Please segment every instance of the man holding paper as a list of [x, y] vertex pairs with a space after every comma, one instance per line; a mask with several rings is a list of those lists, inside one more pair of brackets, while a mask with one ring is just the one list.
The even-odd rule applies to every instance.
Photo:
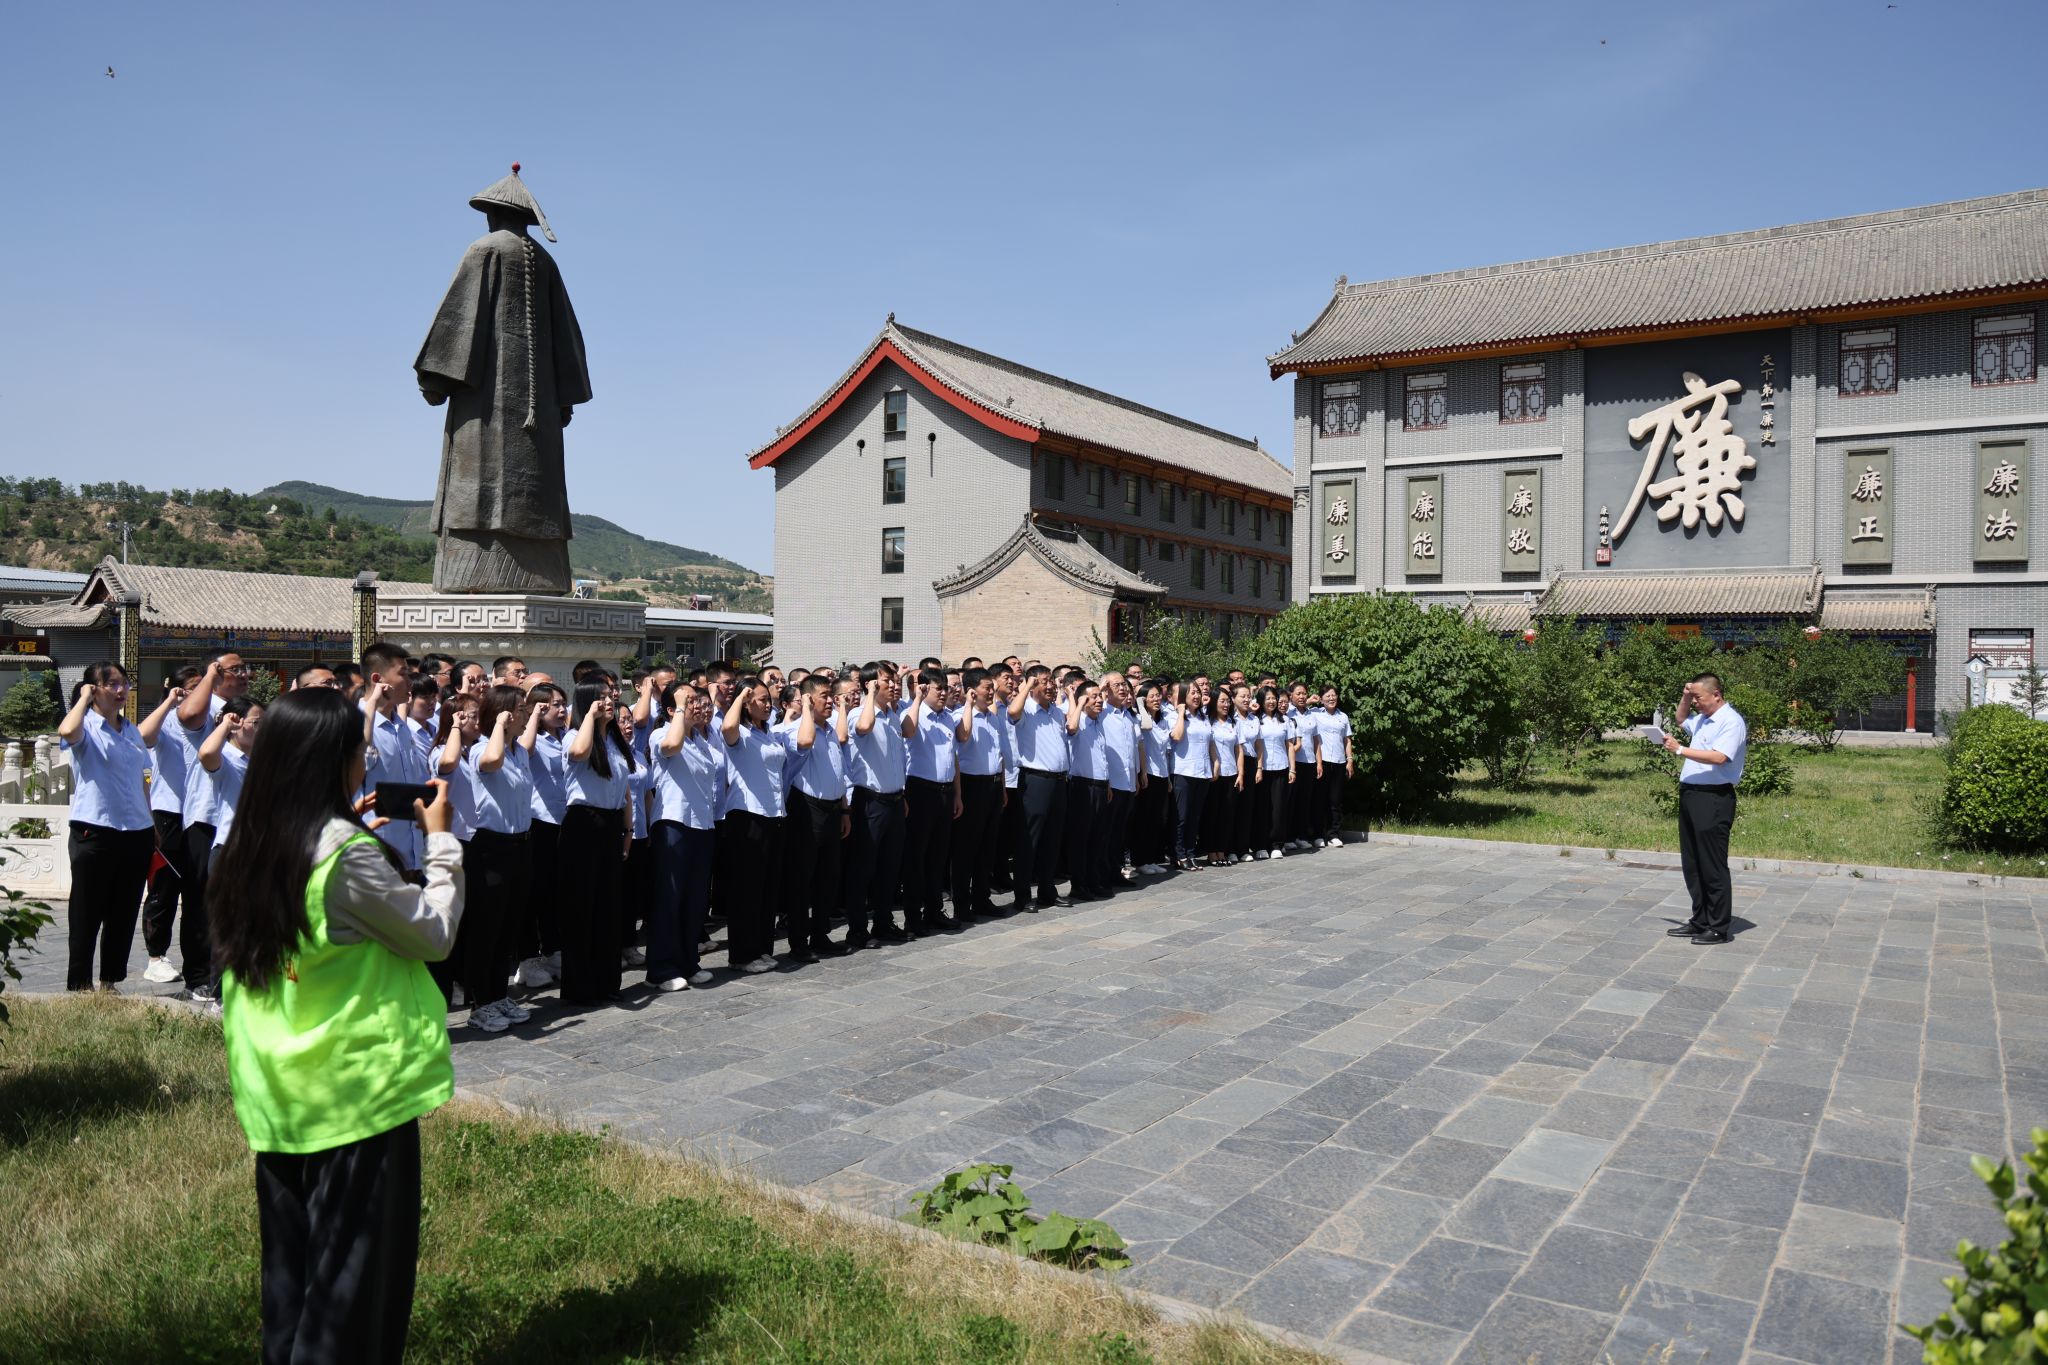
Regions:
[[1708, 672], [1695, 678], [1682, 691], [1675, 722], [1690, 743], [1682, 743], [1676, 735], [1662, 735], [1663, 747], [1684, 759], [1680, 772], [1679, 837], [1683, 874], [1692, 904], [1691, 919], [1666, 931], [1673, 937], [1688, 937], [1699, 946], [1729, 943], [1733, 898], [1728, 869], [1729, 836], [1736, 809], [1735, 788], [1742, 778], [1747, 742], [1746, 721], [1725, 699], [1720, 678]]

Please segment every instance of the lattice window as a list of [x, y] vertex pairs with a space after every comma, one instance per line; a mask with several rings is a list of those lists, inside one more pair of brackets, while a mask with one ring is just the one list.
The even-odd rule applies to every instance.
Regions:
[[1327, 438], [1357, 435], [1362, 427], [1362, 382], [1355, 380], [1325, 382], [1321, 386], [1319, 434]]
[[1542, 422], [1547, 416], [1546, 364], [1542, 362], [1526, 362], [1501, 365], [1499, 421], [1503, 424]]
[[1440, 429], [1448, 424], [1448, 382], [1446, 372], [1411, 374], [1405, 377], [1404, 429], [1410, 431]]
[[2034, 382], [2036, 378], [2035, 347], [2035, 314], [2028, 312], [1977, 318], [1973, 327], [1972, 381], [1974, 386], [1984, 386]]
[[1897, 327], [1884, 327], [1852, 330], [1844, 329], [1840, 335], [1838, 388], [1842, 396], [1862, 396], [1897, 392]]

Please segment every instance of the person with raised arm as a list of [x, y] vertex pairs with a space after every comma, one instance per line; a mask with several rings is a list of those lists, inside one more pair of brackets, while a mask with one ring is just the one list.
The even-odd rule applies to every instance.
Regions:
[[788, 870], [784, 880], [783, 906], [792, 962], [815, 962], [819, 955], [844, 951], [829, 940], [830, 916], [840, 903], [841, 846], [850, 829], [848, 749], [853, 688], [836, 688], [827, 676], [812, 672], [801, 683], [794, 739], [798, 750], [790, 776], [786, 840]]
[[728, 765], [724, 814], [733, 844], [728, 866], [735, 883], [728, 888], [728, 966], [751, 975], [774, 970], [775, 919], [781, 903], [786, 812], [785, 770], [799, 750], [808, 750], [816, 740], [815, 716], [807, 708], [793, 735], [778, 733], [770, 723], [771, 693], [767, 685], [750, 678], [736, 691], [719, 727]]
[[575, 685], [573, 725], [564, 746], [566, 805], [559, 838], [557, 894], [561, 897], [561, 997], [565, 1003], [597, 1004], [616, 999], [622, 982], [623, 914], [619, 891], [631, 831], [625, 799], [634, 755], [612, 724], [615, 704], [603, 676], [593, 676]]
[[1031, 912], [1073, 903], [1058, 894], [1057, 875], [1066, 815], [1070, 716], [1064, 696], [1057, 696], [1051, 670], [1040, 663], [1026, 670], [1025, 682], [1009, 703], [1006, 713], [1019, 759], [1019, 797], [1024, 807], [1025, 849], [1016, 873], [1016, 905]]
[[670, 718], [650, 756], [654, 776], [651, 836], [655, 860], [655, 891], [647, 923], [647, 981], [656, 991], [671, 992], [710, 985], [714, 975], [701, 966], [699, 947], [709, 912], [716, 830], [726, 791], [727, 765], [723, 743], [713, 737], [709, 695], [687, 684], [672, 682], [665, 688], [661, 706]]
[[[124, 978], [155, 843], [155, 829], [145, 777], [164, 720], [187, 699], [174, 690], [139, 724], [126, 720], [129, 677], [117, 662], [103, 661], [89, 665], [57, 732], [61, 745], [71, 754], [73, 775], [68, 848], [72, 877], [68, 922], [67, 990], [92, 989], [97, 945], [99, 989], [109, 991]], [[197, 964], [203, 979], [210, 979], [210, 962]]]
[[541, 729], [539, 710], [517, 684], [496, 683], [486, 690], [476, 726], [483, 739], [466, 747], [462, 760], [471, 798], [471, 831], [463, 859], [472, 903], [460, 935], [458, 980], [470, 1007], [470, 1023], [481, 1028], [479, 1015], [499, 1017], [509, 1026], [528, 1022], [530, 1011], [510, 996], [508, 985], [517, 955], [517, 931], [526, 919], [533, 870], [529, 834], [533, 821], [531, 755]]

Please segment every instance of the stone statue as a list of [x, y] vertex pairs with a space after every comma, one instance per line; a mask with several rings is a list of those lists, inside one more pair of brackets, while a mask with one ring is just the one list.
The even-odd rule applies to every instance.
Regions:
[[512, 173], [469, 199], [487, 217], [489, 232], [467, 248], [414, 366], [421, 392], [429, 405], [448, 405], [432, 525], [438, 537], [433, 587], [447, 593], [520, 592], [568, 595], [573, 585], [567, 546], [572, 534], [565, 482], [563, 432], [576, 406], [592, 398], [581, 333], [554, 260], [526, 231], [531, 225], [557, 240], [513, 164]]

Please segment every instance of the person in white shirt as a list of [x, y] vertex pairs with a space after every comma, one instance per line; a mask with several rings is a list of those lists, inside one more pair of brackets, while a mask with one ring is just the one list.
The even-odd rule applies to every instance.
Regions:
[[[1320, 841], [1323, 847], [1341, 847], [1345, 784], [1355, 773], [1352, 721], [1342, 709], [1336, 687], [1326, 687], [1321, 694], [1321, 709], [1316, 731], [1320, 769]], [[1311, 830], [1311, 842], [1316, 842], [1317, 831]]]
[[1691, 918], [1666, 932], [1704, 946], [1724, 944], [1731, 940], [1732, 890], [1728, 869], [1729, 838], [1736, 812], [1736, 789], [1744, 773], [1747, 742], [1746, 720], [1726, 701], [1720, 677], [1705, 672], [1687, 684], [1678, 703], [1676, 722], [1689, 743], [1667, 734], [1664, 748], [1681, 757], [1679, 818], [1682, 871], [1692, 904]]

